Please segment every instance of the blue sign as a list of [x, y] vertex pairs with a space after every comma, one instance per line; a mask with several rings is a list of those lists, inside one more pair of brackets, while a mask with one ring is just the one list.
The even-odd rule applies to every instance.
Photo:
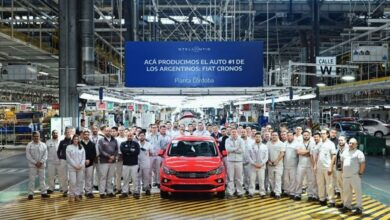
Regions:
[[260, 87], [263, 83], [263, 42], [126, 42], [125, 49], [125, 86], [128, 87]]

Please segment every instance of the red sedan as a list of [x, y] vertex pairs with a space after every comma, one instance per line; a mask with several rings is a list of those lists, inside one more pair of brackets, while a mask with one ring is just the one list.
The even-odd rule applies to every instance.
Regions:
[[160, 171], [161, 184], [160, 189], [160, 194], [161, 198], [167, 198], [169, 193], [192, 192], [217, 193], [218, 197], [223, 198], [225, 195], [225, 185], [226, 181], [225, 170], [222, 159], [222, 155], [219, 151], [216, 143], [214, 139], [210, 137], [188, 136], [174, 138], [164, 151], [160, 151], [160, 156], [164, 157]]

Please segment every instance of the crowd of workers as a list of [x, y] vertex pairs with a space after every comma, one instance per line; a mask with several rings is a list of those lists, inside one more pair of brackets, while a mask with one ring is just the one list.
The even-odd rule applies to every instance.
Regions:
[[[223, 158], [227, 175], [226, 199], [230, 199], [234, 196], [252, 198], [258, 193], [261, 200], [268, 195], [277, 199], [288, 197], [299, 202], [306, 191], [308, 203], [318, 201], [320, 205], [339, 208], [343, 213], [352, 212], [352, 197], [354, 192], [357, 201], [353, 213], [362, 214], [362, 199], [361, 178], [365, 169], [365, 156], [358, 148], [358, 141], [352, 137], [349, 141], [343, 136], [338, 136], [336, 130], [323, 130], [312, 133], [310, 129], [303, 130], [300, 126], [291, 131], [286, 127], [280, 127], [276, 130], [268, 124], [259, 131], [249, 127], [245, 128], [234, 123], [227, 123], [223, 126], [210, 125], [206, 126], [201, 122], [185, 125], [176, 123], [152, 124], [146, 129], [136, 127], [126, 128], [122, 126], [117, 127], [97, 126], [86, 128], [82, 122], [79, 129], [68, 127], [61, 138], [59, 132], [53, 129], [51, 139], [45, 143], [41, 142], [39, 132], [34, 132], [32, 138], [26, 149], [26, 155], [29, 162], [30, 172], [29, 192], [28, 199], [33, 199], [35, 178], [39, 175], [41, 194], [41, 198], [48, 198], [55, 190], [55, 183], [58, 179], [61, 193], [71, 201], [79, 200], [85, 197], [94, 198], [93, 189], [98, 190], [100, 198], [113, 197], [126, 198], [131, 194], [138, 199], [143, 191], [146, 196], [151, 195], [152, 187], [159, 187], [160, 181], [159, 175], [162, 158], [158, 154], [160, 150], [164, 150], [173, 138], [185, 135], [214, 137], [221, 152], [226, 151], [228, 155]], [[48, 173], [48, 188], [45, 182], [45, 173], [46, 169]], [[335, 203], [337, 196], [342, 200], [340, 204]]]

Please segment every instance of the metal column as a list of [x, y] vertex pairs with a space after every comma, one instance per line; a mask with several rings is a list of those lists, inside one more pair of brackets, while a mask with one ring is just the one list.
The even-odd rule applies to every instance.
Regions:
[[65, 117], [69, 115], [68, 106], [69, 85], [68, 84], [68, 49], [67, 49], [69, 33], [68, 30], [68, 0], [59, 0], [59, 31], [60, 35], [59, 42], [59, 90], [60, 112], [60, 116]]
[[94, 0], [85, 0], [79, 1], [80, 11], [79, 18], [78, 23], [79, 21], [79, 30], [81, 41], [81, 64], [82, 76], [94, 74], [94, 68], [95, 70], [94, 63]]
[[[312, 4], [313, 18], [312, 17], [313, 25], [313, 31], [312, 46], [314, 50], [314, 56], [312, 57], [312, 61], [315, 62], [317, 56], [319, 56], [320, 41], [319, 36], [320, 32], [319, 13], [319, 4], [318, 0], [312, 0]], [[316, 98], [315, 98], [311, 101], [311, 105], [312, 119], [315, 124], [319, 123], [320, 117], [320, 110], [319, 103], [320, 105], [319, 89], [317, 85], [318, 79], [315, 75], [312, 81], [312, 87], [316, 89], [315, 90]], [[312, 72], [316, 72], [315, 66]]]

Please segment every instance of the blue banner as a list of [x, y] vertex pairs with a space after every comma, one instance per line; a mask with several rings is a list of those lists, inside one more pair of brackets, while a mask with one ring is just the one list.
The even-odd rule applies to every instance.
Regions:
[[215, 87], [260, 87], [263, 83], [263, 42], [126, 42], [125, 49], [125, 87]]

